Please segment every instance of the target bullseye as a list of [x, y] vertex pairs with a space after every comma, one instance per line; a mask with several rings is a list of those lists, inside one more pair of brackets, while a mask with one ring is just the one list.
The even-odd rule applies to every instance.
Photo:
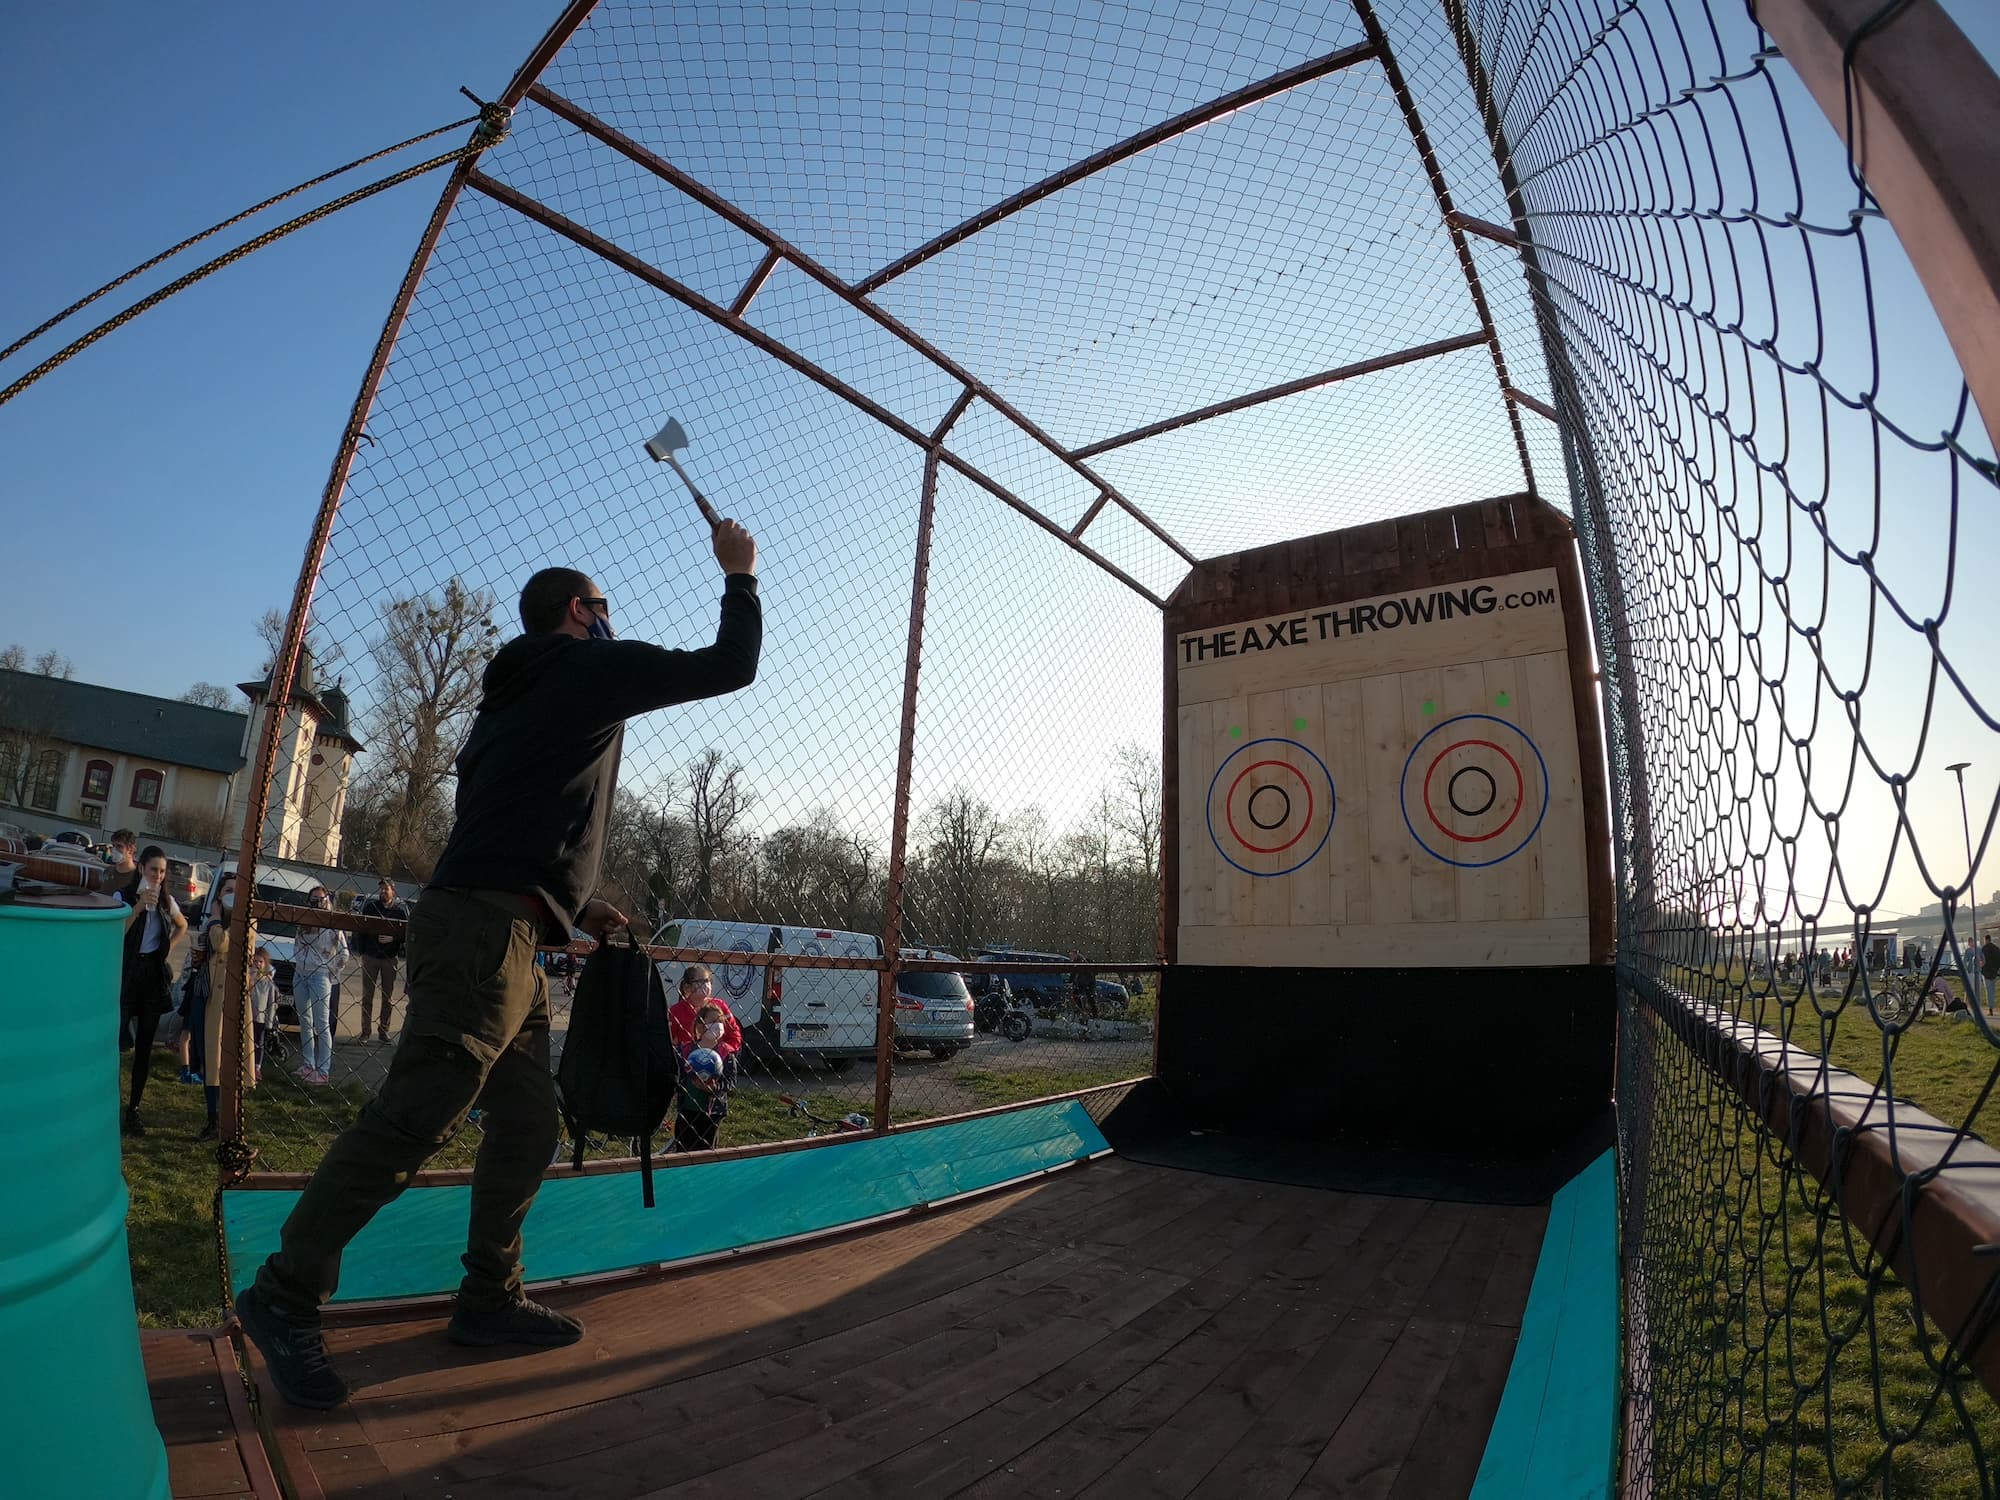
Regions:
[[[1463, 816], [1476, 817], [1490, 809], [1498, 794], [1498, 787], [1490, 772], [1479, 766], [1462, 767], [1452, 774], [1447, 790], [1447, 797], [1453, 809]], [[1468, 806], [1461, 798], [1461, 782], [1483, 781], [1484, 797], [1476, 806]], [[1473, 790], [1466, 794], [1466, 802], [1479, 795], [1476, 785]]]
[[1538, 833], [1549, 803], [1549, 778], [1545, 758], [1531, 737], [1513, 722], [1486, 714], [1466, 714], [1444, 721], [1425, 734], [1412, 749], [1403, 772], [1401, 794], [1404, 817], [1412, 837], [1431, 855], [1456, 867], [1477, 868], [1497, 864], [1520, 852]]
[[1217, 852], [1234, 868], [1261, 878], [1287, 875], [1313, 860], [1326, 845], [1336, 809], [1332, 775], [1319, 755], [1296, 740], [1272, 737], [1246, 742], [1225, 759], [1212, 779], [1207, 800], [1207, 828]]

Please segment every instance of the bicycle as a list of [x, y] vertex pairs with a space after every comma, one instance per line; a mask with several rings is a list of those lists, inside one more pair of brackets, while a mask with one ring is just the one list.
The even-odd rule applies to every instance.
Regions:
[[806, 1099], [779, 1093], [778, 1099], [787, 1106], [793, 1117], [803, 1117], [808, 1123], [807, 1138], [815, 1138], [825, 1130], [835, 1134], [867, 1132], [871, 1127], [870, 1117], [856, 1110], [838, 1118], [829, 1118], [815, 1113]]

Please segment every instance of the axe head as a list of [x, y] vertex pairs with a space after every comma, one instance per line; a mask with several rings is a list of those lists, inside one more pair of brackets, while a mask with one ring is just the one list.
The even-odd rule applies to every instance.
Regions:
[[646, 442], [645, 447], [651, 457], [657, 462], [670, 462], [673, 454], [688, 447], [688, 440], [685, 432], [678, 420], [669, 418], [660, 431]]

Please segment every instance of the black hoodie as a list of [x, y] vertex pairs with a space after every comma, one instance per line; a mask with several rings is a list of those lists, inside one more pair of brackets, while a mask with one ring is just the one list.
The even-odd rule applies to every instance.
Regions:
[[761, 610], [756, 581], [750, 574], [726, 577], [716, 643], [695, 651], [669, 650], [639, 641], [577, 639], [561, 634], [523, 634], [500, 649], [484, 672], [482, 703], [457, 764], [456, 823], [429, 881], [433, 886], [530, 894], [543, 900], [561, 928], [548, 936], [566, 942], [578, 911], [596, 889], [627, 717], [657, 708], [732, 692], [754, 681], [761, 647]]

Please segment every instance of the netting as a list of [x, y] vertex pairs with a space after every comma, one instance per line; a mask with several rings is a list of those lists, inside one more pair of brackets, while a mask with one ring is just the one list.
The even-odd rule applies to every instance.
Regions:
[[[1994, 1494], [1994, 1154], [1980, 1137], [2000, 1063], [1975, 876], [1997, 814], [1984, 560], [1995, 546], [1993, 446], [1910, 259], [1800, 76], [1739, 6], [1703, 0], [1413, 0], [1296, 10], [1222, 3], [1126, 9], [941, 1], [902, 6], [600, 4], [522, 87], [510, 136], [456, 184], [348, 470], [336, 475], [293, 632], [340, 683], [361, 750], [339, 795], [340, 864], [422, 885], [450, 823], [451, 765], [522, 580], [550, 562], [588, 571], [625, 636], [695, 646], [713, 635], [720, 581], [689, 503], [639, 446], [669, 412], [687, 426], [698, 480], [759, 538], [768, 633], [755, 686], [631, 723], [603, 878], [676, 976], [690, 951], [721, 952], [716, 988], [754, 1036], [722, 1144], [805, 1135], [850, 1112], [889, 1125], [1115, 1083], [1150, 1071], [1160, 868], [1160, 605], [1196, 559], [1399, 514], [1534, 491], [1573, 515], [1593, 600], [1619, 871], [1619, 1117], [1628, 1390], [1623, 1484], [1638, 1495]], [[268, 1066], [243, 1115], [262, 1170], [306, 1171], [379, 1079], [389, 1054], [357, 1034], [352, 978], [336, 1001], [330, 1088]], [[1896, 3], [1849, 53], [1895, 43]], [[552, 988], [559, 1046], [568, 996], [560, 959]], [[785, 956], [833, 956], [845, 969], [785, 968]], [[469, 1162], [477, 1121], [436, 1165]]]
[[[1794, 71], [1741, 11], [1727, 5], [1468, 4], [1456, 17], [1510, 200], [1503, 218], [1533, 239], [1534, 311], [1552, 343], [1573, 499], [1594, 581], [1621, 826], [1621, 1118], [1628, 1311], [1628, 1488], [1639, 1494], [1991, 1495], [2000, 1422], [1975, 1370], [1992, 1382], [1989, 1186], [1997, 1159], [1980, 1135], [2000, 1065], [1981, 948], [1973, 875], [1994, 820], [1987, 626], [1973, 563], [1992, 547], [1993, 448], [1908, 258]], [[1966, 820], [1950, 763], [1972, 760]]]

